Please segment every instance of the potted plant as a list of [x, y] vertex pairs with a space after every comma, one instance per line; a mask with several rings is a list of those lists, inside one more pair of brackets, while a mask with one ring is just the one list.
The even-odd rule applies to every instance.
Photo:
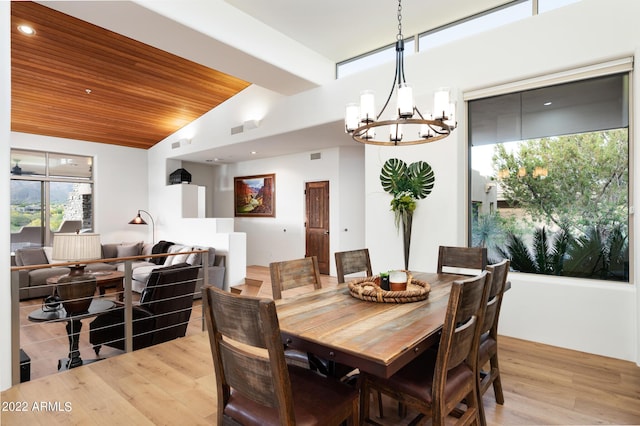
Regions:
[[402, 225], [405, 269], [408, 269], [413, 212], [417, 206], [417, 200], [426, 198], [431, 192], [434, 186], [435, 178], [434, 172], [429, 164], [423, 161], [418, 161], [408, 165], [403, 161], [396, 158], [386, 160], [381, 170], [380, 178], [383, 189], [392, 195], [391, 209], [395, 214], [395, 222], [398, 232]]

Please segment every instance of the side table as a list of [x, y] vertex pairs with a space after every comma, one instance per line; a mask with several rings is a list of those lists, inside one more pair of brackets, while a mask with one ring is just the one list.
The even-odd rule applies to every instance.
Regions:
[[82, 319], [95, 316], [112, 308], [116, 305], [115, 301], [102, 299], [93, 299], [87, 312], [69, 317], [62, 305], [59, 309], [53, 310], [44, 310], [41, 308], [31, 312], [28, 316], [29, 320], [35, 322], [67, 322], [66, 326], [69, 342], [69, 351], [68, 358], [59, 360], [58, 365], [58, 370], [64, 370], [77, 367], [96, 360], [83, 361], [80, 356], [79, 345], [79, 337], [82, 326]]

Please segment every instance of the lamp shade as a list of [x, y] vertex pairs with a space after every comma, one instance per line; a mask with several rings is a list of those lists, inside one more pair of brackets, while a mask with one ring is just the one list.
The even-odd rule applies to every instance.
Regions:
[[141, 225], [147, 225], [147, 223], [141, 216], [139, 212], [137, 215], [137, 216], [132, 219], [128, 224]]
[[98, 259], [102, 257], [100, 238], [100, 234], [86, 233], [82, 234], [78, 233], [56, 233], [53, 240], [52, 258], [56, 260], [75, 262]]

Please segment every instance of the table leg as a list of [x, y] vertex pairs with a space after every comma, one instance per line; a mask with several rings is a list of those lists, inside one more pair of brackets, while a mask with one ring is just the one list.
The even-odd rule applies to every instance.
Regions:
[[65, 369], [71, 369], [83, 365], [83, 362], [80, 356], [79, 347], [79, 337], [82, 326], [82, 323], [80, 319], [71, 319], [67, 322], [66, 329], [68, 334], [69, 346], [69, 358]]

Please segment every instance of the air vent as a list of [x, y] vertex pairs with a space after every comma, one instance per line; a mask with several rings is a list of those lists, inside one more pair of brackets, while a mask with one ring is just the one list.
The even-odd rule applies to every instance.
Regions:
[[231, 135], [238, 134], [238, 133], [242, 133], [244, 130], [243, 124], [239, 126], [233, 127], [231, 129]]
[[180, 147], [181, 145], [180, 141], [179, 141], [172, 143], [171, 146], [172, 149], [176, 149]]
[[317, 160], [321, 159], [321, 153], [314, 153], [310, 154], [310, 160]]

